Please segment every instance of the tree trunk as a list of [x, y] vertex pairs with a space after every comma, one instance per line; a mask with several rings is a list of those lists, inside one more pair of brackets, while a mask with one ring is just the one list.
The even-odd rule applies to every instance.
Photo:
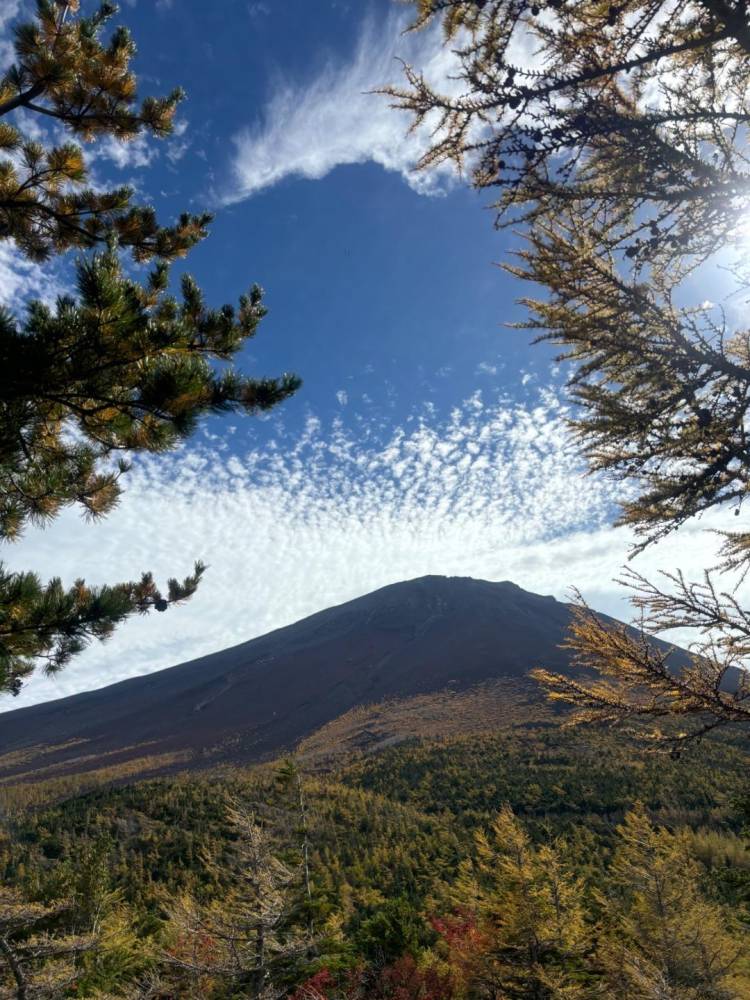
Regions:
[[16, 996], [17, 1000], [28, 1000], [27, 983], [20, 965], [13, 949], [5, 937], [0, 937], [0, 951], [4, 956], [15, 980], [16, 984]]

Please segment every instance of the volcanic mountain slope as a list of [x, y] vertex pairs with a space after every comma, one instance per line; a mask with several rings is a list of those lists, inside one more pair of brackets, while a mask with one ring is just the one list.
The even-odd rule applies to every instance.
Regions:
[[0, 780], [25, 775], [36, 779], [149, 759], [155, 770], [225, 761], [250, 762], [275, 756], [359, 706], [447, 690], [461, 692], [489, 682], [496, 702], [504, 697], [502, 686], [531, 690], [524, 674], [537, 664], [565, 671], [569, 656], [559, 648], [571, 619], [571, 606], [525, 591], [513, 583], [429, 576], [382, 589], [240, 645], [159, 672], [94, 691], [0, 715]]

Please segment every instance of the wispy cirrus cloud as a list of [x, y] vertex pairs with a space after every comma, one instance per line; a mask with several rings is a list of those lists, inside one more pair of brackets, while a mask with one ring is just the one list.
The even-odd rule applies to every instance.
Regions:
[[[34, 569], [45, 577], [62, 573], [68, 582], [82, 574], [92, 583], [132, 578], [148, 567], [160, 578], [189, 571], [193, 558], [203, 558], [211, 567], [197, 595], [186, 607], [126, 623], [107, 644], [92, 646], [56, 679], [34, 678], [18, 700], [0, 700], [0, 709], [9, 709], [142, 674], [238, 643], [390, 583], [430, 573], [513, 581], [531, 590], [564, 598], [570, 585], [578, 585], [596, 608], [621, 616], [628, 614], [622, 593], [611, 581], [625, 559], [632, 538], [626, 530], [610, 528], [616, 490], [599, 477], [587, 477], [564, 426], [565, 406], [553, 390], [539, 389], [524, 403], [486, 400], [478, 392], [440, 420], [429, 404], [400, 426], [383, 431], [378, 420], [350, 404], [342, 416], [325, 425], [312, 415], [301, 433], [285, 433], [280, 424], [264, 447], [241, 451], [232, 432], [189, 447], [174, 456], [138, 462], [130, 476], [122, 505], [102, 523], [90, 526], [69, 510], [49, 530], [32, 532], [19, 545], [4, 548], [3, 558], [15, 568]], [[715, 541], [696, 524], [638, 560], [643, 570], [679, 566], [696, 575], [715, 558]]]
[[266, 105], [259, 122], [248, 125], [234, 136], [235, 152], [231, 164], [231, 179], [219, 196], [224, 203], [241, 201], [291, 176], [318, 180], [340, 165], [373, 162], [398, 173], [419, 193], [436, 193], [449, 184], [454, 172], [447, 166], [430, 172], [415, 172], [414, 165], [428, 145], [427, 129], [406, 135], [410, 122], [408, 115], [392, 110], [386, 97], [372, 93], [373, 89], [402, 79], [399, 58], [419, 66], [426, 77], [450, 92], [456, 85], [449, 79], [457, 64], [454, 54], [444, 47], [438, 28], [404, 35], [407, 19], [392, 14], [378, 25], [371, 19], [364, 22], [355, 50], [349, 61], [330, 61], [313, 79], [303, 82], [280, 81]]

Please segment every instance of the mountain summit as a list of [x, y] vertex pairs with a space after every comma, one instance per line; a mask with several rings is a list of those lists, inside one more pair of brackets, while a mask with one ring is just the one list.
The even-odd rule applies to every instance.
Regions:
[[74, 770], [82, 757], [119, 762], [145, 754], [196, 754], [250, 761], [276, 754], [353, 708], [391, 698], [403, 698], [450, 688], [459, 691], [496, 678], [519, 678], [536, 665], [565, 670], [569, 655], [559, 648], [571, 618], [571, 606], [526, 591], [512, 583], [428, 576], [386, 587], [250, 641], [180, 665], [93, 691], [0, 715], [0, 771], [6, 774], [43, 769], [54, 771]]

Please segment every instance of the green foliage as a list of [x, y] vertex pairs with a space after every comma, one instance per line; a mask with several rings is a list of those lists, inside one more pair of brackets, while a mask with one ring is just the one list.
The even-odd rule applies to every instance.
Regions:
[[746, 754], [736, 741], [716, 738], [705, 742], [699, 756], [686, 760], [641, 754], [636, 745], [601, 732], [562, 731], [553, 726], [507, 734], [479, 736], [439, 743], [408, 743], [359, 760], [342, 769], [342, 781], [386, 796], [393, 801], [409, 803], [439, 818], [447, 813], [469, 830], [484, 823], [507, 802], [535, 832], [545, 824], [558, 832], [583, 830], [606, 841], [611, 838], [612, 825], [639, 798], [665, 822], [702, 827], [735, 814], [734, 801], [746, 790]]
[[169, 579], [166, 597], [158, 589], [150, 573], [145, 573], [139, 581], [111, 586], [89, 587], [80, 579], [68, 590], [57, 577], [44, 585], [34, 573], [8, 573], [0, 563], [0, 691], [17, 694], [24, 678], [43, 660], [45, 673], [54, 673], [60, 669], [92, 639], [106, 639], [118, 624], [134, 613], [146, 613], [153, 608], [162, 612], [170, 605], [187, 600], [195, 591], [204, 570], [202, 563], [196, 563], [194, 573], [181, 581]]
[[[160, 226], [151, 207], [135, 205], [130, 188], [99, 191], [88, 187], [84, 154], [75, 141], [45, 146], [23, 134], [30, 115], [44, 115], [77, 140], [132, 139], [142, 134], [168, 136], [182, 92], [136, 102], [136, 82], [129, 65], [136, 49], [126, 29], [118, 27], [105, 40], [103, 32], [117, 9], [107, 2], [87, 18], [80, 13], [78, 0], [38, 0], [34, 19], [15, 28], [15, 63], [0, 82], [0, 239], [11, 240], [22, 254], [37, 261], [72, 249], [85, 250], [106, 244], [107, 250], [78, 259], [76, 294], [59, 297], [54, 307], [32, 301], [23, 319], [0, 309], [0, 541], [17, 540], [28, 524], [45, 525], [65, 507], [77, 504], [90, 519], [107, 514], [117, 504], [128, 455], [168, 452], [192, 433], [203, 416], [232, 410], [252, 414], [270, 409], [295, 392], [300, 383], [297, 377], [251, 378], [227, 365], [255, 333], [265, 311], [257, 285], [240, 297], [239, 306], [208, 307], [195, 280], [184, 274], [179, 299], [170, 293], [168, 261], [184, 256], [206, 233], [209, 216], [183, 214], [174, 226]], [[0, 566], [0, 692], [18, 693], [24, 678], [40, 663], [48, 672], [59, 670], [93, 638], [106, 638], [123, 619], [187, 600], [196, 589], [204, 568], [200, 563], [182, 582], [171, 578], [163, 594], [147, 572], [137, 581], [93, 588], [80, 580], [67, 589], [57, 578], [44, 585], [34, 573], [9, 573]], [[117, 248], [129, 248], [136, 261], [158, 260], [143, 284], [124, 273]]]
[[69, 141], [47, 148], [24, 133], [23, 122], [7, 120], [16, 109], [52, 118], [73, 136], [88, 141], [108, 136], [127, 141], [147, 132], [159, 137], [171, 134], [176, 109], [184, 94], [178, 90], [163, 98], [148, 97], [138, 106], [136, 102], [136, 80], [129, 66], [136, 45], [123, 25], [113, 31], [107, 43], [101, 35], [116, 11], [115, 4], [103, 3], [89, 18], [79, 14], [79, 1], [37, 0], [35, 19], [15, 27], [15, 62], [0, 82], [0, 152], [7, 156], [0, 160], [0, 238], [12, 239], [25, 255], [38, 261], [71, 248], [89, 248], [116, 235], [121, 245], [130, 247], [136, 260], [180, 257], [205, 236], [210, 216], [184, 214], [176, 225], [165, 227], [158, 224], [153, 208], [133, 204], [133, 190], [125, 186], [103, 191], [87, 186], [87, 172], [81, 147]]
[[181, 302], [167, 292], [167, 265], [159, 263], [144, 287], [123, 274], [117, 254], [111, 251], [78, 262], [78, 298], [60, 298], [54, 310], [35, 302], [21, 325], [7, 312], [0, 315], [0, 537], [15, 538], [28, 521], [44, 524], [68, 504], [79, 503], [90, 517], [107, 513], [119, 499], [118, 480], [127, 467], [122, 461], [100, 472], [98, 467], [111, 455], [126, 451], [164, 452], [189, 435], [202, 415], [231, 410], [253, 413], [273, 407], [294, 392], [300, 382], [292, 376], [275, 379], [252, 379], [228, 369], [215, 371], [211, 360], [229, 361], [254, 333], [265, 312], [257, 286], [241, 298], [238, 312], [228, 305], [218, 310], [208, 309], [197, 286], [189, 276], [183, 277]]
[[619, 826], [617, 842], [606, 885], [600, 895], [604, 922], [611, 928], [601, 956], [611, 997], [626, 1000], [647, 1000], [657, 994], [709, 1000], [746, 995], [750, 989], [748, 956], [741, 944], [740, 928], [732, 924], [725, 909], [707, 900], [701, 889], [701, 870], [689, 850], [689, 838], [683, 830], [675, 834], [653, 826], [642, 807], [636, 806]]
[[[292, 905], [286, 907], [282, 935], [291, 948], [290, 961], [276, 971], [285, 989], [310, 979], [329, 1000], [403, 996], [435, 1000], [481, 1000], [534, 988], [544, 998], [618, 995], [607, 980], [626, 942], [632, 968], [653, 968], [659, 957], [655, 932], [635, 933], [654, 916], [644, 887], [657, 870], [672, 882], [675, 912], [693, 913], [674, 949], [689, 948], [688, 927], [705, 926], [721, 948], [730, 997], [744, 997], [746, 966], [730, 961], [741, 938], [727, 907], [741, 920], [747, 911], [750, 859], [741, 839], [746, 753], [729, 739], [705, 741], [700, 758], [685, 762], [643, 756], [613, 737], [591, 733], [588, 739], [545, 726], [512, 734], [397, 746], [344, 767], [339, 780], [304, 778], [295, 762], [249, 774], [231, 770], [102, 789], [17, 816], [12, 837], [0, 842], [0, 875], [32, 901], [71, 899], [71, 921], [60, 929], [85, 928], [98, 911], [103, 937], [80, 961], [81, 995], [149, 997], [234, 997], [218, 967], [224, 960], [212, 932], [236, 922], [238, 834], [225, 807], [228, 798], [244, 802], [269, 835], [265, 848], [294, 879]], [[311, 898], [306, 904], [297, 777], [306, 808]], [[629, 810], [639, 797], [649, 802], [649, 813], [670, 831]], [[315, 926], [314, 948], [296, 947], [309, 939], [310, 912]], [[174, 917], [189, 915], [181, 934]], [[193, 985], [177, 985], [183, 972]]]
[[373, 964], [388, 964], [405, 954], [416, 954], [429, 940], [423, 920], [410, 902], [402, 897], [385, 900], [374, 913], [363, 918], [353, 929], [352, 943], [357, 953]]

